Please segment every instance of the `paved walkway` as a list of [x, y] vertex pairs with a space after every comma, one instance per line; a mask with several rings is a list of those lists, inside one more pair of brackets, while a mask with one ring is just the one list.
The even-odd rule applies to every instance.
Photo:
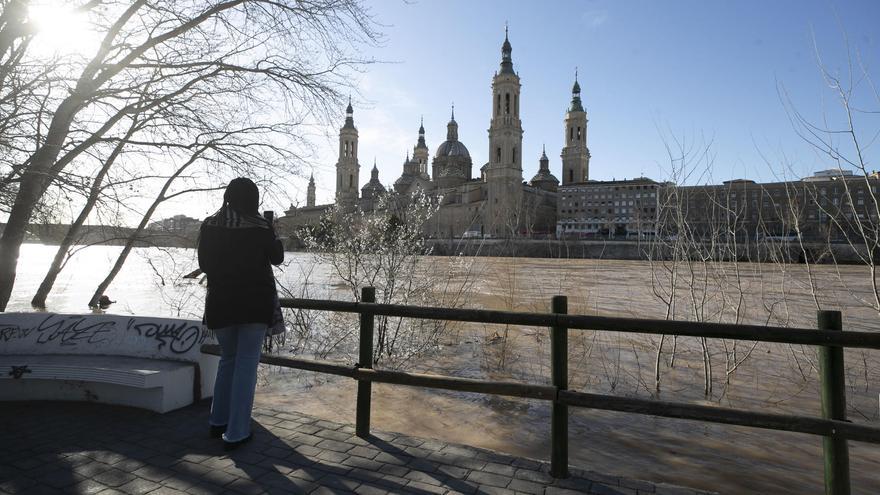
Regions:
[[547, 474], [548, 464], [484, 450], [378, 431], [369, 441], [355, 437], [353, 427], [299, 414], [262, 409], [255, 410], [254, 441], [226, 456], [219, 440], [207, 438], [208, 403], [202, 403], [162, 415], [134, 409], [82, 403], [1, 403], [0, 417], [0, 493], [31, 494], [67, 493], [134, 494], [300, 493], [327, 494], [347, 493], [370, 494], [400, 493], [413, 494], [534, 494], [557, 495], [580, 493], [605, 494], [696, 494], [694, 490], [619, 478], [573, 469], [571, 479], [555, 480]]

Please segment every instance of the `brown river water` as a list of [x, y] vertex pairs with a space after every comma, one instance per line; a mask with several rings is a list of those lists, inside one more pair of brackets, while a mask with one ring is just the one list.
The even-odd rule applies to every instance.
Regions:
[[[819, 493], [823, 492], [821, 437], [622, 413], [570, 408], [570, 463], [600, 473], [733, 493]], [[812, 416], [820, 415], [815, 348], [743, 342], [707, 342], [713, 373], [711, 395], [704, 395], [702, 346], [697, 338], [678, 338], [673, 367], [670, 338], [663, 345], [660, 392], [654, 386], [654, 363], [659, 336], [571, 330], [569, 337], [570, 388], [582, 391]], [[878, 331], [880, 320], [871, 306], [871, 288], [864, 266], [813, 266], [812, 283], [804, 265], [741, 264], [712, 266], [709, 286], [692, 299], [687, 280], [680, 284], [676, 318], [733, 321], [737, 316], [746, 323], [815, 327], [816, 306], [843, 311], [845, 329]], [[652, 289], [652, 265], [642, 261], [473, 258], [459, 276], [468, 280], [464, 307], [547, 312], [553, 294], [567, 295], [570, 313], [663, 319], [667, 308]], [[537, 459], [549, 459], [549, 402], [373, 384], [372, 427], [466, 444]], [[450, 326], [435, 353], [406, 364], [405, 370], [467, 377], [549, 383], [549, 331], [543, 328], [463, 324]], [[119, 301], [110, 312], [200, 317], [200, 287], [173, 283], [170, 273], [184, 273], [193, 267], [192, 251], [180, 250], [159, 254], [145, 249], [137, 252], [110, 290], [111, 299]], [[264, 368], [256, 402], [278, 409], [290, 409], [338, 421], [353, 422], [356, 386], [353, 380], [269, 367]], [[846, 351], [848, 416], [854, 422], [880, 427], [880, 351]], [[74, 258], [47, 304], [55, 312], [79, 312], [102, 274], [95, 266], [106, 266], [118, 248], [92, 248]], [[311, 297], [345, 299], [351, 296], [337, 284], [329, 270], [304, 253], [288, 253], [289, 264], [278, 278]], [[850, 441], [853, 493], [880, 494], [880, 446]], [[53, 248], [32, 244], [22, 252], [19, 279], [9, 309], [25, 310]], [[433, 257], [422, 261], [443, 270], [462, 259]], [[732, 373], [725, 373], [732, 363], [740, 363]]]

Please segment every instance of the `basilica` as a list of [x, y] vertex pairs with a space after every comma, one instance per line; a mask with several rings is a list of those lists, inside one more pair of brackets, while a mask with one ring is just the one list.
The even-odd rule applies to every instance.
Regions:
[[[403, 200], [418, 189], [440, 200], [439, 210], [425, 227], [427, 235], [434, 237], [528, 237], [549, 235], [555, 231], [557, 222], [557, 194], [560, 181], [551, 173], [546, 150], [541, 151], [539, 172], [527, 183], [523, 178], [522, 122], [520, 118], [520, 77], [514, 70], [511, 44], [505, 31], [500, 67], [492, 81], [492, 115], [488, 132], [489, 160], [474, 173], [472, 158], [466, 145], [460, 141], [453, 106], [447, 128], [446, 140], [438, 146], [432, 159], [426, 140], [424, 126], [420, 124], [416, 145], [403, 164], [401, 175], [393, 183], [393, 193]], [[359, 207], [366, 211], [374, 210], [379, 195], [391, 192], [378, 180], [378, 170], [374, 162], [369, 181], [359, 191], [358, 131], [354, 124], [353, 108], [349, 101], [345, 122], [339, 133], [339, 156], [336, 166], [336, 204], [344, 208]], [[565, 115], [565, 145], [561, 152], [563, 185], [588, 181], [590, 154], [587, 146], [587, 115], [581, 102], [579, 85], [575, 76], [570, 108]], [[308, 183], [306, 207], [290, 207], [283, 220], [287, 228], [314, 223], [333, 205], [315, 205], [315, 184], [313, 176]]]

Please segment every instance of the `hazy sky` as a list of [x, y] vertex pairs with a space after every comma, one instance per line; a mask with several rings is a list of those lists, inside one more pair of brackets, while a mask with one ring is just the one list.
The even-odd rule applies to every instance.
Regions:
[[[743, 177], [770, 182], [785, 172], [780, 160], [784, 154], [795, 176], [832, 166], [796, 138], [777, 91], [784, 87], [799, 110], [816, 120], [827, 114], [834, 124], [840, 116], [817, 67], [816, 47], [831, 72], [848, 71], [847, 42], [854, 64], [861, 63], [880, 86], [880, 1], [602, 1], [381, 1], [370, 3], [386, 37], [384, 44], [363, 54], [389, 63], [371, 65], [359, 77], [354, 118], [360, 133], [361, 186], [367, 181], [375, 156], [383, 183], [387, 186], [400, 176], [405, 155], [415, 145], [420, 118], [423, 114], [431, 156], [444, 138], [453, 100], [460, 138], [472, 154], [475, 176], [487, 158], [491, 79], [500, 61], [505, 21], [509, 26], [514, 65], [522, 80], [521, 115], [524, 130], [523, 165], [525, 181], [536, 173], [542, 145], [546, 144], [552, 172], [560, 176], [563, 116], [569, 101], [576, 66], [589, 119], [590, 179], [630, 178], [642, 174], [657, 179], [668, 178], [668, 162], [662, 134], [679, 138], [712, 140], [715, 159], [712, 181]], [[322, 151], [314, 166], [319, 204], [331, 201], [334, 193], [336, 140], [320, 143]], [[855, 89], [875, 111], [880, 107], [871, 87], [863, 79]], [[869, 139], [878, 130], [877, 114], [857, 116]], [[305, 203], [304, 180], [297, 200]], [[871, 149], [868, 156], [874, 164], [878, 154]], [[760, 156], [774, 162], [771, 170]]]

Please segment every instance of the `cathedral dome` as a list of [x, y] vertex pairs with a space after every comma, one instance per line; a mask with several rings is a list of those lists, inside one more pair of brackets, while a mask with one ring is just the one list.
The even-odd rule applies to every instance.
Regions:
[[378, 175], [378, 168], [374, 159], [374, 166], [371, 172], [371, 178], [369, 182], [362, 187], [362, 198], [367, 199], [371, 199], [375, 198], [380, 194], [386, 192], [386, 190], [379, 180]]
[[447, 140], [438, 147], [435, 153], [435, 158], [450, 157], [461, 157], [470, 159], [470, 155], [465, 145], [458, 140], [458, 125], [454, 116], [454, 106], [453, 104], [451, 118], [447, 125]]
[[539, 172], [531, 179], [531, 185], [540, 189], [551, 191], [557, 191], [559, 180], [549, 171], [549, 160], [546, 154], [546, 150], [543, 148], [542, 155], [539, 160]]
[[435, 158], [458, 156], [470, 158], [469, 152], [464, 144], [456, 140], [454, 141], [445, 141], [438, 147], [435, 154]]
[[447, 140], [438, 147], [432, 164], [433, 170], [432, 174], [436, 187], [441, 188], [453, 187], [471, 179], [472, 161], [468, 150], [465, 145], [458, 140], [458, 125], [454, 117], [454, 105], [451, 118], [447, 125]]

